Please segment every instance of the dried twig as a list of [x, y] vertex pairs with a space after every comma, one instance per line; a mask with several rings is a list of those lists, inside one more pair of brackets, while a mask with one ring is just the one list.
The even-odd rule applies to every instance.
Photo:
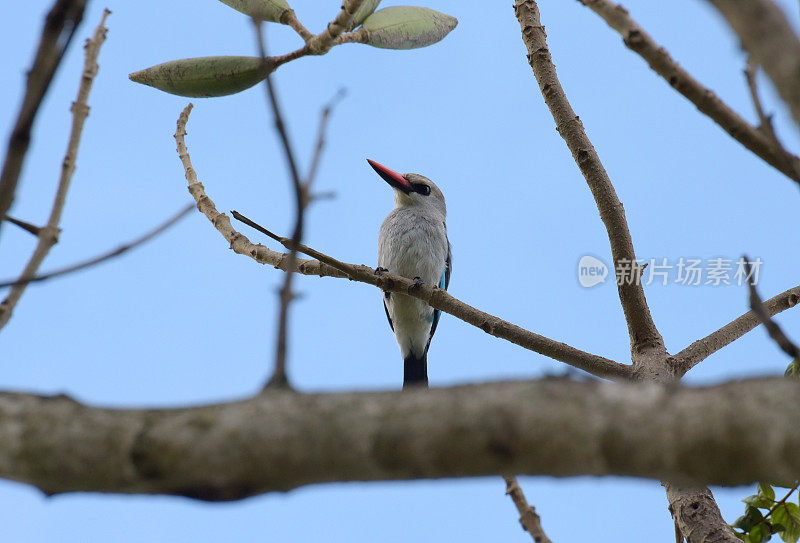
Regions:
[[[546, 34], [539, 18], [538, 6], [531, 0], [516, 0], [515, 12], [520, 23], [525, 44], [528, 50], [528, 59], [547, 105], [551, 112], [560, 135], [565, 140], [593, 195], [601, 218], [606, 228], [616, 270], [620, 261], [632, 263], [632, 280], [618, 281], [618, 293], [625, 316], [629, 333], [632, 353], [666, 353], [663, 340], [651, 316], [640, 280], [641, 268], [637, 262], [630, 232], [622, 205], [594, 147], [584, 131], [582, 123], [573, 110], [559, 81], [546, 41]], [[634, 356], [634, 365], [638, 365], [637, 356]]]
[[629, 14], [625, 8], [608, 0], [578, 0], [605, 20], [607, 24], [621, 35], [627, 47], [642, 57], [654, 71], [697, 107], [700, 112], [706, 115], [721, 127], [732, 137], [763, 160], [796, 182], [800, 183], [800, 158], [788, 152], [769, 135], [753, 126], [725, 103], [711, 90], [703, 85], [675, 61], [663, 46], [659, 45]]
[[800, 348], [791, 341], [785, 334], [779, 326], [771, 317], [763, 303], [757, 291], [756, 285], [751, 273], [751, 268], [749, 259], [745, 256], [742, 257], [747, 271], [749, 290], [749, 303], [751, 309], [765, 327], [770, 337], [787, 355], [791, 357], [796, 367], [800, 369]]
[[[682, 376], [697, 364], [716, 352], [757, 327], [761, 322], [755, 312], [751, 310], [703, 338], [696, 341], [678, 353], [673, 356], [675, 368], [678, 376]], [[783, 311], [797, 306], [800, 301], [800, 285], [776, 295], [762, 304], [768, 316], [773, 316]]]
[[[434, 308], [439, 309], [481, 329], [491, 335], [511, 342], [533, 351], [583, 370], [599, 377], [616, 380], [627, 380], [633, 375], [631, 366], [589, 353], [529, 331], [473, 307], [455, 298], [444, 290], [425, 284], [418, 286], [413, 280], [389, 273], [376, 275], [374, 269], [367, 266], [344, 263], [304, 245], [299, 244], [297, 250], [318, 260], [298, 259], [293, 269], [300, 274], [344, 278], [376, 286], [385, 291], [400, 292], [421, 299]], [[185, 144], [186, 127], [192, 104], [184, 109], [179, 118], [175, 135], [178, 153], [184, 167], [189, 191], [197, 203], [198, 208], [230, 244], [230, 248], [235, 252], [249, 257], [262, 264], [269, 264], [284, 271], [288, 270], [288, 254], [274, 251], [260, 244], [254, 244], [244, 235], [234, 229], [228, 216], [219, 212], [202, 185], [198, 180]], [[292, 248], [292, 239], [272, 235], [286, 248]]]
[[86, 0], [56, 0], [46, 18], [35, 59], [27, 77], [27, 85], [21, 108], [9, 140], [0, 178], [0, 217], [5, 217], [12, 204], [25, 156], [30, 142], [33, 123], [43, 98], [81, 20], [85, 8]]
[[28, 279], [7, 280], [0, 283], [0, 288], [12, 287], [20, 285], [44, 281], [69, 274], [89, 268], [121, 255], [144, 244], [165, 231], [175, 224], [189, 213], [195, 206], [190, 204], [161, 224], [144, 234], [116, 248], [86, 260], [43, 274]]
[[42, 229], [43, 228], [30, 223], [6, 215], [5, 220], [13, 224], [35, 236], [39, 236]]
[[541, 520], [534, 507], [528, 503], [526, 498], [517, 480], [516, 476], [503, 476], [506, 483], [506, 494], [511, 497], [520, 515], [519, 521], [524, 530], [528, 532], [536, 543], [552, 543], [544, 531], [541, 525]]
[[88, 98], [95, 77], [98, 71], [97, 57], [106, 35], [105, 21], [110, 12], [106, 9], [91, 39], [87, 40], [85, 47], [85, 59], [77, 97], [71, 108], [73, 119], [66, 153], [63, 163], [58, 187], [47, 224], [40, 230], [36, 247], [18, 280], [0, 306], [0, 329], [8, 322], [28, 283], [25, 279], [33, 278], [45, 258], [58, 239], [60, 218], [66, 201], [66, 197], [75, 168], [75, 163], [85, 120], [89, 113]]

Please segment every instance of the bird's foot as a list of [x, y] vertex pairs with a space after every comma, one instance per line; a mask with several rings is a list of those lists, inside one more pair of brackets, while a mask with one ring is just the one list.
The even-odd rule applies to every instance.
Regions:
[[375, 275], [379, 276], [389, 271], [388, 270], [388, 269], [381, 267], [377, 267], [374, 272]]
[[415, 276], [417, 277], [414, 277], [414, 283], [413, 285], [409, 287], [408, 292], [410, 293], [420, 289], [424, 284], [424, 283], [419, 276]]

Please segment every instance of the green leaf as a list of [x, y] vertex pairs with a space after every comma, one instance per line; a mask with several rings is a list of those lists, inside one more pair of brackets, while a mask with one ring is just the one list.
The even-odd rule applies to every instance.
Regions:
[[773, 488], [769, 484], [760, 482], [758, 484], [758, 496], [766, 496], [770, 500], [774, 502], [775, 497], [775, 493]]
[[762, 523], [755, 526], [750, 530], [748, 536], [747, 541], [750, 543], [762, 543], [769, 540], [771, 537], [769, 528], [766, 523]]
[[391, 6], [377, 11], [365, 19], [362, 25], [368, 32], [367, 44], [375, 47], [391, 49], [409, 49], [425, 47], [433, 44], [441, 40], [451, 31], [455, 28], [458, 22], [456, 18], [427, 8], [406, 6]]
[[214, 97], [228, 95], [240, 92], [262, 81], [268, 75], [259, 57], [220, 56], [185, 59], [167, 62], [130, 74], [129, 77], [132, 81], [150, 86], [171, 94], [192, 97]]
[[240, 12], [260, 20], [274, 22], [281, 22], [281, 17], [284, 12], [291, 8], [285, 0], [219, 0], [222, 2]]
[[751, 506], [764, 509], [770, 509], [774, 503], [774, 499], [771, 499], [759, 493], [759, 494], [749, 496], [741, 501]]
[[792, 525], [793, 521], [790, 516], [787, 510], [785, 502], [775, 507], [774, 511], [772, 513], [771, 518], [772, 522], [780, 525], [785, 528]]
[[355, 28], [363, 23], [365, 19], [373, 13], [381, 2], [381, 0], [364, 0], [358, 10], [355, 12], [351, 26], [351, 28]]
[[745, 514], [737, 519], [732, 526], [746, 532], [750, 532], [754, 526], [764, 521], [764, 515], [755, 507], [748, 505], [745, 509]]
[[800, 525], [800, 507], [796, 504], [788, 502], [784, 504], [788, 514], [795, 524]]

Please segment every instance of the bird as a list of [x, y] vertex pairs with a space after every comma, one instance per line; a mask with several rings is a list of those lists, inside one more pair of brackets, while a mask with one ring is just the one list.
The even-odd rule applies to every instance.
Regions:
[[[440, 189], [427, 177], [415, 173], [401, 174], [368, 158], [369, 164], [394, 190], [394, 209], [390, 212], [381, 225], [378, 238], [378, 266], [376, 273], [390, 272], [412, 279], [417, 283], [426, 283], [446, 290], [449, 285], [452, 266], [451, 246], [447, 236], [445, 199]], [[391, 328], [394, 333], [404, 361], [403, 388], [428, 385], [427, 356], [432, 338], [437, 328], [441, 311], [434, 309], [425, 302], [409, 295], [386, 291], [383, 295], [384, 308]]]

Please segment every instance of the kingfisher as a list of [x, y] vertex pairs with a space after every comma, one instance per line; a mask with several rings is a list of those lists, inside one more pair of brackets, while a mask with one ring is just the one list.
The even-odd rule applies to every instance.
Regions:
[[[394, 190], [394, 208], [382, 223], [378, 240], [378, 273], [386, 271], [445, 289], [449, 286], [451, 271], [451, 247], [447, 236], [445, 199], [441, 191], [429, 178], [413, 173], [401, 174], [367, 158], [369, 164]], [[435, 310], [422, 300], [403, 294], [386, 291], [383, 296], [384, 308], [391, 328], [398, 342], [404, 361], [403, 388], [414, 386], [428, 386], [427, 354], [441, 314], [441, 310]]]

